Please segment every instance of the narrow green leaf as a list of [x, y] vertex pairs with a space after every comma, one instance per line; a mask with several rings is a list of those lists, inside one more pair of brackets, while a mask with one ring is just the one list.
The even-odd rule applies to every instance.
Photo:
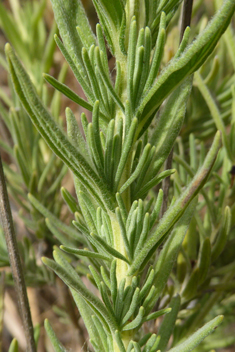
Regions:
[[189, 352], [193, 350], [196, 347], [210, 334], [220, 325], [223, 319], [223, 316], [218, 316], [206, 324], [200, 329], [182, 343], [179, 345], [169, 350], [169, 352]]
[[95, 268], [94, 269], [92, 265], [89, 265], [89, 269], [96, 285], [99, 290], [100, 290], [100, 286], [102, 279], [100, 273], [97, 272]]
[[121, 94], [122, 84], [122, 75], [120, 62], [116, 60], [116, 70], [115, 87], [115, 92], [119, 95]]
[[140, 289], [137, 287], [134, 292], [131, 302], [130, 306], [127, 312], [123, 318], [121, 324], [123, 325], [131, 318], [135, 311], [137, 307], [139, 301], [139, 297]]
[[105, 182], [104, 165], [104, 159], [101, 145], [101, 141], [99, 144], [100, 138], [100, 136], [98, 137], [99, 139], [97, 139], [94, 133], [94, 128], [92, 123], [89, 123], [87, 131], [87, 142], [89, 146], [91, 156], [94, 164], [98, 173], [102, 178]]
[[113, 260], [111, 265], [110, 274], [111, 291], [111, 295], [114, 306], [116, 301], [117, 295], [117, 280], [116, 273], [117, 261], [115, 260]]
[[143, 305], [147, 313], [149, 313], [150, 312], [152, 307], [150, 307], [150, 303], [154, 300], [156, 303], [155, 299], [156, 289], [154, 285], [152, 285], [150, 290], [147, 296], [144, 298]]
[[96, 47], [95, 50], [95, 55], [97, 66], [100, 72], [101, 76], [102, 79], [109, 93], [112, 97], [116, 103], [120, 108], [124, 113], [124, 111], [125, 109], [121, 101], [112, 85], [112, 83], [109, 76], [108, 77], [103, 67], [103, 60], [104, 62], [103, 56], [105, 56], [105, 55], [101, 50], [100, 52], [98, 47]]
[[181, 53], [182, 55], [185, 49], [188, 44], [190, 34], [191, 30], [190, 27], [186, 27], [185, 32], [184, 30], [184, 34], [179, 47], [175, 55], [175, 58], [180, 57]]
[[165, 314], [167, 314], [171, 312], [172, 308], [166, 308], [161, 310], [160, 310], [156, 312], [150, 314], [144, 318], [144, 321], [147, 321], [154, 320], [161, 316]]
[[138, 124], [138, 122], [137, 118], [134, 118], [132, 121], [128, 134], [125, 140], [121, 156], [120, 160], [115, 177], [114, 184], [114, 191], [117, 190], [123, 171], [130, 152], [133, 146], [133, 144], [135, 140], [135, 136]]
[[92, 111], [93, 108], [91, 104], [88, 103], [88, 102], [81, 98], [74, 92], [68, 87], [64, 84], [60, 82], [56, 79], [48, 74], [43, 74], [44, 79], [52, 86], [57, 90], [63, 94], [72, 101], [88, 110], [88, 111]]
[[[96, 40], [94, 35], [89, 25], [89, 29], [90, 35], [87, 35], [87, 31], [86, 30], [83, 26], [83, 23], [79, 23], [79, 26], [76, 27], [77, 31], [83, 46], [84, 47], [88, 50], [91, 46], [96, 44]], [[83, 17], [86, 18], [87, 25], [89, 23], [87, 17], [85, 16]]]
[[146, 239], [149, 232], [150, 224], [150, 218], [149, 213], [146, 213], [144, 217], [142, 232], [141, 231], [139, 239], [137, 243], [138, 243], [136, 248], [134, 248], [134, 252], [136, 256], [141, 250], [144, 245]]
[[92, 234], [92, 236], [102, 247], [105, 251], [106, 252], [112, 256], [113, 256], [126, 262], [129, 264], [129, 263], [128, 259], [119, 252], [112, 247], [107, 244], [103, 239], [98, 236], [94, 234]]
[[130, 106], [133, 113], [134, 107], [134, 103], [133, 86], [133, 82], [135, 63], [135, 53], [137, 41], [137, 26], [135, 17], [133, 17], [131, 23], [130, 27], [129, 40], [128, 48], [127, 65], [127, 78], [128, 76], [127, 83], [127, 98], [130, 104]]
[[134, 341], [133, 340], [134, 351], [137, 352], [141, 352], [141, 349], [138, 343]]
[[165, 27], [166, 29], [166, 16], [164, 12], [161, 13], [161, 18], [159, 28], [157, 40], [155, 47], [153, 56], [150, 68], [150, 70], [144, 89], [144, 93], [148, 91], [157, 76], [160, 66], [164, 51], [165, 40], [166, 36], [166, 32]]
[[91, 199], [87, 195], [84, 188], [84, 192], [80, 190], [78, 191], [77, 192], [78, 201], [82, 211], [82, 214], [88, 227], [90, 232], [97, 232], [96, 212], [95, 206], [94, 205], [91, 201]]
[[66, 352], [66, 350], [62, 345], [56, 336], [54, 331], [51, 326], [48, 320], [49, 319], [45, 319], [44, 326], [47, 333], [49, 337], [54, 349], [55, 349], [55, 352]]
[[143, 68], [140, 80], [139, 89], [138, 87], [136, 101], [139, 101], [141, 98], [146, 82], [147, 79], [149, 75], [149, 71], [150, 61], [152, 46], [152, 36], [149, 27], [145, 27], [144, 50], [143, 67]]
[[99, 118], [100, 116], [99, 106], [99, 102], [97, 101], [96, 101], [93, 108], [92, 120], [94, 137], [95, 139], [95, 143], [100, 160], [102, 166], [103, 164], [104, 166], [104, 160], [102, 146], [100, 136]]
[[119, 283], [118, 288], [117, 295], [115, 303], [115, 314], [117, 318], [117, 321], [120, 321], [120, 319], [122, 312], [124, 304], [124, 295], [126, 282], [126, 278], [122, 278], [120, 282]]
[[62, 245], [62, 246], [59, 247], [65, 252], [75, 254], [79, 256], [84, 256], [90, 258], [100, 259], [104, 260], [111, 261], [111, 258], [103, 255], [99, 253], [92, 252], [87, 250], [83, 250], [74, 248], [67, 247]]
[[211, 259], [213, 263], [219, 256], [222, 252], [224, 248], [227, 241], [227, 240], [231, 226], [231, 211], [229, 207], [227, 206], [225, 209], [223, 218], [221, 226], [221, 228], [215, 242], [212, 247], [212, 257]]
[[111, 284], [110, 279], [108, 276], [107, 272], [103, 266], [101, 266], [100, 269], [101, 275], [104, 283], [109, 290], [110, 292], [111, 288]]
[[121, 195], [119, 194], [121, 193], [116, 193], [116, 199], [119, 207], [123, 222], [124, 222], [124, 225], [126, 225], [126, 223], [128, 215], [124, 202]]
[[130, 223], [128, 227], [127, 225], [127, 236], [129, 240], [130, 244], [130, 246], [132, 254], [133, 254], [134, 246], [134, 241], [136, 233], [136, 224], [138, 208], [134, 210], [131, 217], [130, 218]]
[[122, 153], [122, 135], [120, 134], [115, 134], [113, 140], [112, 152], [111, 157], [111, 167], [110, 165], [111, 173], [111, 189], [113, 189], [113, 183], [114, 175], [116, 174], [120, 160]]
[[88, 52], [84, 47], [82, 50], [82, 56], [83, 60], [91, 87], [96, 100], [99, 100], [101, 105], [106, 112], [108, 112], [107, 106], [105, 100], [104, 102], [104, 98], [101, 93], [100, 86], [98, 80], [98, 78], [95, 72], [95, 67], [94, 63], [90, 58]]
[[132, 330], [138, 328], [142, 323], [144, 319], [144, 315], [145, 311], [144, 307], [140, 307], [138, 314], [134, 320], [123, 327], [122, 330], [125, 331]]
[[[141, 78], [143, 70], [143, 66], [145, 53], [145, 49], [144, 46], [140, 46], [137, 51], [136, 56], [136, 60], [134, 73], [133, 80], [133, 97], [132, 99], [134, 103], [134, 108], [135, 108], [139, 101], [137, 99], [137, 95], [138, 89], [140, 85]], [[137, 44], [138, 46], [138, 43]]]
[[[152, 352], [156, 351], [157, 348], [160, 340], [160, 336], [155, 335], [157, 334], [152, 334], [150, 338], [148, 340], [145, 347], [144, 346], [143, 352]], [[161, 352], [159, 351], [161, 350], [157, 351], [157, 352]]]
[[98, 44], [100, 51], [102, 51], [104, 55], [102, 57], [102, 61], [104, 68], [105, 72], [109, 73], [109, 71], [108, 58], [106, 54], [107, 50], [106, 51], [106, 46], [103, 34], [102, 29], [99, 23], [97, 23], [96, 28], [96, 32]]
[[66, 188], [62, 187], [61, 189], [61, 193], [64, 200], [68, 206], [71, 212], [72, 213], [79, 212], [80, 210], [80, 208], [76, 200], [70, 193]]
[[104, 171], [108, 182], [111, 186], [112, 180], [112, 173], [111, 162], [113, 147], [114, 132], [115, 128], [115, 122], [113, 118], [109, 123], [107, 131], [105, 148], [104, 153], [105, 153], [104, 164]]
[[160, 328], [158, 332], [158, 336], [160, 336], [160, 341], [158, 345], [158, 349], [159, 349], [163, 352], [166, 350], [168, 342], [173, 331], [175, 326], [175, 320], [176, 322], [178, 312], [180, 308], [180, 296], [178, 295], [174, 297], [173, 297], [170, 304], [171, 312], [165, 316], [161, 324]]
[[[97, 339], [99, 340], [99, 344], [102, 345], [103, 348], [99, 347], [99, 351], [103, 352], [108, 352], [108, 349], [107, 336], [103, 327], [100, 321], [97, 317], [98, 316], [92, 315], [91, 317], [94, 323], [97, 330], [98, 335], [97, 337], [97, 333], [93, 338], [93, 340], [95, 336], [95, 340], [97, 344]], [[91, 336], [90, 334], [89, 332], [89, 336]]]
[[105, 286], [104, 282], [101, 281], [99, 289], [101, 294], [102, 299], [108, 311], [113, 318], [115, 322], [115, 320], [116, 320], [112, 304], [111, 303], [108, 295], [106, 286]]
[[124, 224], [120, 209], [118, 206], [115, 211], [120, 228], [122, 237], [123, 239], [124, 245], [128, 255], [129, 260], [131, 257], [131, 253], [130, 246], [126, 231], [125, 224]]
[[164, 190], [160, 189], [157, 196], [157, 199], [155, 203], [154, 207], [150, 216], [150, 230], [153, 227], [160, 213], [161, 208], [163, 199], [163, 191]]

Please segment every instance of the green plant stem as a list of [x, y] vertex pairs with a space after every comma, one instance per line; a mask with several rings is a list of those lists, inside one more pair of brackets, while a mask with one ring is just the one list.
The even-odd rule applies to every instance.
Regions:
[[1, 156], [0, 157], [0, 212], [2, 225], [6, 240], [9, 258], [12, 271], [13, 278], [15, 285], [19, 306], [24, 328], [27, 345], [27, 352], [36, 352], [36, 347], [34, 337], [34, 332], [30, 310], [24, 276], [23, 270], [21, 262], [15, 233], [10, 205], [5, 180], [2, 163]]

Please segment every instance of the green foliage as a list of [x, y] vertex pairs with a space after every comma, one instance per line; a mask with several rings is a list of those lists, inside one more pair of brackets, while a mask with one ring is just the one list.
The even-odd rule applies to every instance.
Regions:
[[[221, 313], [202, 327], [215, 304], [230, 295], [235, 285], [229, 281], [235, 276], [230, 269], [234, 267], [234, 258], [222, 256], [229, 252], [229, 244], [233, 241], [234, 188], [228, 173], [234, 161], [234, 86], [234, 78], [228, 79], [221, 73], [215, 88], [211, 83], [217, 80], [220, 65], [209, 56], [228, 27], [224, 37], [225, 45], [229, 46], [232, 41], [231, 19], [235, 10], [234, 0], [215, 1], [218, 11], [209, 23], [200, 31], [201, 22], [195, 30], [199, 34], [190, 44], [191, 32], [186, 28], [181, 43], [170, 60], [164, 66], [165, 54], [171, 30], [181, 1], [177, 0], [164, 1], [92, 0], [100, 22], [96, 27], [96, 37], [92, 32], [81, 1], [51, 0], [62, 42], [56, 34], [55, 40], [81, 86], [87, 100], [80, 97], [63, 83], [64, 75], [58, 80], [46, 73], [44, 77], [48, 83], [78, 105], [93, 113], [91, 121], [82, 113], [80, 127], [71, 108], [66, 108], [67, 136], [54, 109], [44, 101], [41, 86], [35, 88], [35, 80], [30, 77], [18, 57], [24, 61], [16, 46], [17, 56], [10, 45], [6, 45], [6, 53], [11, 80], [17, 95], [12, 94], [23, 107], [24, 111], [12, 108], [9, 113], [1, 107], [3, 119], [16, 144], [13, 151], [5, 142], [0, 144], [10, 155], [15, 157], [21, 171], [21, 183], [25, 184], [29, 193], [23, 204], [25, 208], [45, 220], [44, 224], [51, 242], [51, 233], [62, 246], [54, 248], [53, 259], [43, 257], [42, 262], [57, 274], [69, 288], [87, 328], [94, 351], [120, 352], [192, 351], [222, 322]], [[74, 218], [73, 227], [64, 223], [60, 217], [61, 205], [56, 208], [58, 189], [68, 167], [72, 171], [77, 200], [64, 188], [61, 189], [62, 196]], [[89, 269], [88, 278], [99, 291], [99, 297], [86, 287], [75, 267], [82, 260]], [[44, 326], [56, 352], [64, 350], [47, 320]], [[143, 325], [162, 317], [158, 332], [145, 335]], [[116, 77], [110, 71], [105, 41], [116, 60], [115, 67]], [[32, 140], [29, 148], [32, 155], [32, 166], [26, 157], [25, 130]], [[169, 177], [174, 181], [168, 195], [160, 187]], [[173, 149], [173, 166], [165, 169], [164, 164]], [[206, 112], [206, 119], [201, 125], [196, 119], [202, 112]], [[14, 186], [17, 182], [7, 165], [6, 170]], [[23, 118], [27, 113], [36, 128], [27, 121], [22, 127]], [[213, 142], [209, 139], [217, 127], [220, 131], [215, 134]], [[234, 65], [233, 44], [229, 51]], [[218, 46], [217, 51], [221, 56], [224, 49]], [[207, 144], [200, 144], [198, 138], [206, 140]], [[7, 253], [3, 247], [3, 263]], [[31, 138], [35, 133], [38, 145]], [[168, 209], [162, 214], [165, 202]], [[46, 187], [45, 179], [52, 179]], [[228, 133], [226, 127], [230, 123], [231, 127]], [[200, 345], [206, 351], [206, 343]], [[229, 107], [229, 112], [220, 113]], [[32, 224], [37, 229], [34, 217]], [[55, 159], [51, 151], [61, 160]]]

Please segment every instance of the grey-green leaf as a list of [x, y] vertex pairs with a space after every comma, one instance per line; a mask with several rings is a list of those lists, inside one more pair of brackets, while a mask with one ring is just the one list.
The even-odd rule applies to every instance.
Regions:
[[206, 324], [200, 329], [182, 343], [175, 347], [169, 350], [169, 352], [189, 352], [191, 351], [198, 345], [210, 334], [220, 325], [223, 319], [223, 316], [218, 316]]

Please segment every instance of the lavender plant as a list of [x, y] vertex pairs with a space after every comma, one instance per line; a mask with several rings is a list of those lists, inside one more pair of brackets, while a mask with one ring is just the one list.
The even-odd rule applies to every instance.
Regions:
[[[66, 108], [67, 135], [56, 122], [39, 97], [28, 75], [10, 45], [6, 44], [6, 53], [13, 85], [24, 108], [39, 132], [51, 149], [73, 173], [77, 201], [66, 191], [65, 198], [68, 205], [74, 213], [73, 229], [65, 225], [32, 194], [28, 196], [32, 205], [47, 218], [47, 225], [56, 236], [61, 238], [62, 246], [53, 250], [54, 259], [42, 258], [43, 262], [61, 278], [69, 288], [86, 326], [94, 350], [106, 352], [150, 352], [158, 351], [185, 352], [194, 350], [222, 321], [221, 314], [201, 327], [202, 321], [218, 298], [217, 290], [209, 299], [205, 293], [216, 285], [213, 280], [222, 274], [210, 264], [215, 262], [222, 252], [231, 228], [231, 212], [223, 196], [219, 197], [220, 211], [223, 215], [222, 219], [217, 219], [215, 210], [211, 205], [216, 200], [212, 195], [218, 184], [213, 173], [219, 169], [225, 153], [228, 161], [233, 162], [233, 156], [226, 132], [219, 116], [213, 115], [218, 130], [207, 154], [202, 150], [198, 158], [195, 137], [190, 135], [190, 165], [182, 158], [184, 150], [178, 137], [183, 125], [187, 102], [191, 91], [193, 75], [204, 63], [229, 25], [235, 9], [234, 1], [226, 0], [220, 5], [217, 13], [200, 34], [189, 45], [190, 27], [185, 28], [178, 50], [163, 69], [162, 62], [167, 31], [181, 2], [177, 0], [164, 1], [93, 0], [99, 19], [94, 36], [81, 3], [77, 0], [52, 0], [55, 17], [60, 33], [61, 39], [56, 35], [55, 40], [86, 95], [86, 100], [48, 74], [43, 75], [46, 81], [74, 102], [93, 113], [90, 123], [85, 114], [81, 114], [82, 132], [71, 109]], [[81, 278], [78, 258], [82, 258], [87, 267], [87, 276], [99, 292], [97, 296], [87, 288]], [[56, 352], [65, 351], [46, 319], [45, 327]], [[163, 180], [174, 173], [174, 188], [168, 196], [158, 187]], [[177, 140], [180, 155], [174, 155], [174, 166], [178, 169], [164, 169], [164, 164]], [[116, 58], [114, 83], [109, 67], [106, 50], [106, 41], [110, 52]], [[80, 248], [65, 244], [61, 230], [85, 245]], [[157, 333], [146, 332], [144, 327], [164, 315]], [[208, 212], [202, 225], [199, 212], [207, 202]], [[224, 170], [221, 190], [226, 190], [229, 180]], [[228, 268], [223, 284], [228, 284], [233, 275]], [[225, 148], [217, 159], [223, 138]], [[160, 212], [165, 202], [168, 210]], [[196, 83], [200, 82], [200, 76], [196, 72]], [[198, 201], [199, 192], [204, 198]], [[209, 195], [204, 188], [209, 187]]]

